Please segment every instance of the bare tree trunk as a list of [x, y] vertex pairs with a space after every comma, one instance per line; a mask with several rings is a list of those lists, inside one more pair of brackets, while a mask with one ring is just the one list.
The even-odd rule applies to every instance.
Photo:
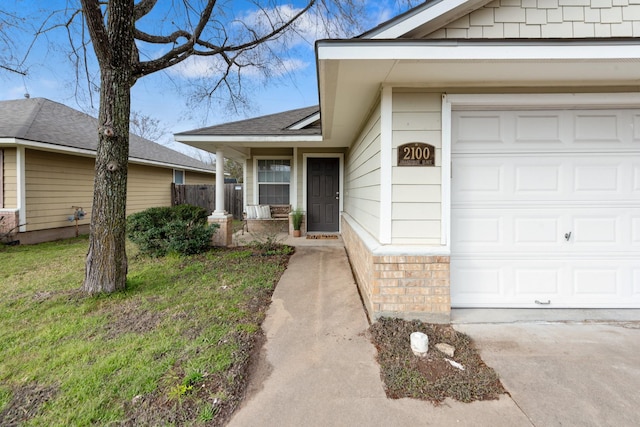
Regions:
[[94, 50], [104, 49], [99, 56], [101, 64], [101, 82], [99, 124], [98, 132], [99, 140], [96, 158], [93, 203], [91, 215], [91, 230], [83, 290], [92, 294], [103, 292], [107, 293], [126, 289], [127, 260], [125, 247], [126, 239], [126, 212], [127, 176], [129, 149], [130, 91], [133, 82], [131, 61], [132, 57], [133, 25], [133, 0], [111, 1], [108, 16], [109, 48], [97, 45], [107, 40], [94, 39]]

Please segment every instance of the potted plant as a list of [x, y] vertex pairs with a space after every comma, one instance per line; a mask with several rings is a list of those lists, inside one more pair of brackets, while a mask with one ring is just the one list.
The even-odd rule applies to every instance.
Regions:
[[292, 212], [291, 217], [292, 223], [294, 231], [293, 232], [293, 236], [296, 237], [300, 237], [301, 235], [301, 227], [304, 215], [302, 210], [298, 208], [297, 208]]

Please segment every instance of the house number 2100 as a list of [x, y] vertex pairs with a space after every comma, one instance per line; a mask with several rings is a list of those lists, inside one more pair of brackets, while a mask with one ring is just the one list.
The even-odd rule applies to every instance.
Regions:
[[419, 146], [417, 147], [414, 146], [410, 147], [404, 147], [403, 149], [404, 155], [403, 160], [425, 160], [430, 158], [431, 150], [427, 147], [423, 148]]
[[398, 166], [435, 166], [435, 149], [432, 145], [424, 143], [413, 142], [413, 143], [404, 144], [398, 147]]

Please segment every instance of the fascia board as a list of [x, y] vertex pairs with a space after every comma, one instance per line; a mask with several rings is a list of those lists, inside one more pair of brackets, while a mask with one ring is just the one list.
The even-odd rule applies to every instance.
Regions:
[[289, 142], [322, 142], [324, 138], [320, 135], [276, 136], [227, 136], [205, 135], [174, 135], [174, 139], [178, 142], [187, 144], [192, 143], [256, 143]]
[[302, 129], [311, 124], [319, 120], [320, 120], [320, 113], [318, 112], [298, 122], [287, 128], [287, 129], [292, 130], [298, 130]]
[[391, 60], [434, 61], [529, 61], [552, 60], [564, 61], [579, 60], [640, 60], [640, 44], [634, 44], [624, 43], [620, 44], [610, 43], [586, 44], [528, 44], [524, 45], [502, 44], [460, 44], [456, 43], [426, 44], [387, 42], [351, 42], [346, 41], [337, 43], [325, 42], [318, 42], [318, 60]]
[[[381, 28], [379, 31], [372, 34], [364, 34], [367, 39], [396, 39], [408, 33], [417, 28], [442, 17], [454, 10], [465, 5], [467, 3], [477, 4], [479, 2], [469, 2], [469, 0], [442, 0], [406, 17], [398, 22], [390, 21], [388, 26]], [[469, 12], [475, 8], [471, 7]]]

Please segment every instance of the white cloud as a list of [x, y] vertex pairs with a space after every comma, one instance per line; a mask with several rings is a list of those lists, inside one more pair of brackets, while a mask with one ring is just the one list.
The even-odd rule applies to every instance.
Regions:
[[[226, 64], [223, 59], [218, 56], [193, 56], [169, 69], [171, 74], [187, 79], [214, 78], [222, 75], [226, 69]], [[293, 73], [308, 68], [310, 64], [300, 59], [285, 59], [278, 63], [274, 62], [269, 64], [269, 75], [272, 77], [280, 77], [289, 73]], [[242, 67], [242, 75], [246, 77], [261, 78], [265, 73], [255, 66]]]

